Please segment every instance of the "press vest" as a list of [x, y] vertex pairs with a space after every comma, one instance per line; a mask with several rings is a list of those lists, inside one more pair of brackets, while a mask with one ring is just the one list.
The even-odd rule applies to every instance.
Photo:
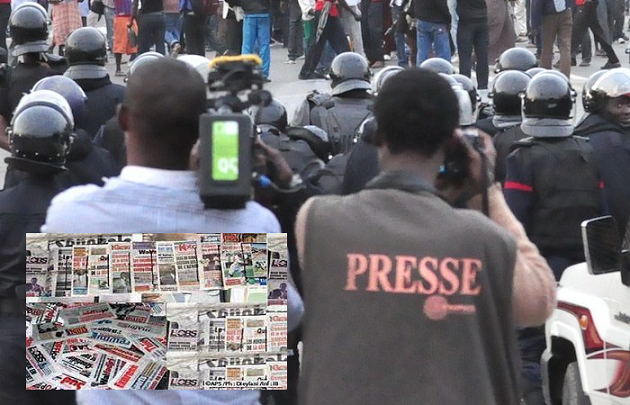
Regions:
[[[457, 404], [514, 405], [519, 404], [518, 383], [518, 358], [511, 306], [512, 284], [516, 247], [511, 237], [503, 230], [477, 212], [453, 209], [430, 190], [431, 186], [409, 187], [404, 181], [393, 189], [370, 189], [345, 197], [331, 196], [314, 198], [307, 214], [302, 278], [306, 313], [303, 322], [304, 353], [299, 398], [304, 405], [324, 404], [369, 405], [421, 403], [431, 405]], [[368, 187], [384, 186], [382, 173]]]

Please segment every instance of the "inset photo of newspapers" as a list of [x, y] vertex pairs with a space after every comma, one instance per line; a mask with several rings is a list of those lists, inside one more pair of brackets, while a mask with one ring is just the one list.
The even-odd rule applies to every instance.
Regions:
[[26, 390], [146, 390], [287, 389], [287, 301], [286, 296], [288, 251], [286, 234], [149, 234], [39, 234], [26, 234]]

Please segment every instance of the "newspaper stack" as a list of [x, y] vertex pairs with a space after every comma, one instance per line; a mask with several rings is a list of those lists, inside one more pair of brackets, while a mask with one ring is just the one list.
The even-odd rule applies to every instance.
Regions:
[[169, 389], [286, 389], [287, 323], [286, 313], [268, 313], [265, 305], [177, 303], [167, 303], [167, 314], [169, 325], [167, 363], [170, 372]]
[[143, 304], [117, 304], [84, 302], [27, 304], [26, 374], [26, 389], [36, 390], [53, 389], [156, 389], [167, 372], [165, 363], [167, 322], [165, 317], [154, 316], [151, 306]]

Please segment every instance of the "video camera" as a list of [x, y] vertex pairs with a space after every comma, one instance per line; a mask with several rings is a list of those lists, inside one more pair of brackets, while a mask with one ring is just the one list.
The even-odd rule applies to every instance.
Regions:
[[208, 101], [209, 111], [200, 116], [199, 178], [200, 182], [200, 196], [207, 209], [237, 209], [244, 208], [247, 201], [251, 200], [251, 188], [253, 173], [253, 151], [256, 133], [251, 117], [242, 111], [253, 105], [268, 106], [272, 99], [271, 93], [263, 89], [264, 78], [259, 69], [262, 60], [255, 55], [232, 56], [217, 57], [211, 62], [208, 83], [211, 96]]

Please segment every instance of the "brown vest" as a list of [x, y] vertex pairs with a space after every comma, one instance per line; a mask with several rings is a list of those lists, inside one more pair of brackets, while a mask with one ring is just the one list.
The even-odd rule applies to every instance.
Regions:
[[375, 189], [344, 197], [321, 197], [314, 200], [307, 215], [303, 277], [305, 316], [303, 320], [304, 360], [299, 390], [301, 404], [359, 405], [408, 404], [463, 405], [517, 405], [519, 401], [518, 374], [518, 355], [512, 315], [511, 294], [516, 245], [508, 233], [477, 212], [454, 209], [430, 192], [414, 193], [391, 189]]

